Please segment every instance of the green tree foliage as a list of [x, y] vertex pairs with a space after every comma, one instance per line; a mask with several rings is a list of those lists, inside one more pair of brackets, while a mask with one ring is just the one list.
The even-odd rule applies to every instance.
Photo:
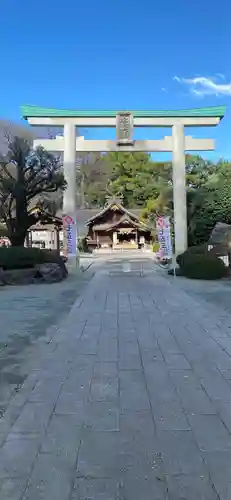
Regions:
[[65, 189], [65, 182], [59, 161], [55, 156], [40, 147], [35, 150], [31, 150], [30, 143], [25, 139], [16, 137], [9, 144], [7, 156], [2, 157], [0, 161], [0, 217], [6, 225], [8, 236], [11, 242], [12, 246], [23, 246], [26, 234], [28, 229], [40, 219], [32, 211], [34, 204], [47, 205], [49, 196], [55, 192], [57, 195]]
[[226, 175], [224, 175], [223, 167], [220, 173], [217, 174], [216, 183], [214, 180], [209, 182], [194, 192], [190, 200], [188, 213], [189, 215], [189, 242], [193, 244], [199, 244], [207, 241], [213, 228], [217, 222], [223, 222], [231, 225], [231, 168], [226, 169]]
[[[173, 221], [173, 199], [172, 176], [172, 162], [154, 162], [149, 154], [143, 153], [128, 153], [118, 152], [99, 156], [92, 161], [85, 165], [85, 188], [85, 201], [87, 206], [104, 206], [106, 195], [111, 194], [123, 197], [123, 203], [127, 208], [142, 207], [142, 218], [147, 219], [154, 224], [156, 215], [169, 215]], [[198, 244], [207, 241], [211, 231], [217, 222], [231, 223], [231, 163], [223, 160], [216, 163], [203, 159], [200, 155], [186, 155], [186, 177], [188, 212], [189, 244]]]

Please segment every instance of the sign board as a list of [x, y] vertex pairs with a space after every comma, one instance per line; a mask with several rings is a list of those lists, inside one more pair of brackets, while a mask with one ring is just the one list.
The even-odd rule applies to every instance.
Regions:
[[131, 113], [129, 112], [122, 112], [117, 115], [116, 120], [117, 143], [121, 145], [133, 144], [133, 137], [132, 139], [133, 131], [133, 117]]
[[160, 244], [160, 256], [163, 258], [172, 258], [172, 250], [171, 235], [171, 231], [170, 218], [168, 217], [158, 217], [156, 220], [156, 226], [159, 244]]
[[63, 226], [65, 234], [65, 241], [66, 245], [67, 257], [75, 257], [77, 254], [77, 227], [76, 222], [73, 217], [67, 215], [63, 217]]

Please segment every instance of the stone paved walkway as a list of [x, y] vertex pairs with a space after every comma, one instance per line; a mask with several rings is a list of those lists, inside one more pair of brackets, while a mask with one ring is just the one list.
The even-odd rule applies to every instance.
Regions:
[[51, 341], [38, 350], [36, 364], [21, 389], [12, 401], [0, 423], [0, 500], [180, 500], [231, 500], [231, 338], [228, 322], [221, 330], [219, 313], [212, 312], [155, 272], [141, 277], [135, 273], [123, 273], [111, 263], [101, 268], [75, 304], [65, 323], [53, 336]]
[[47, 336], [51, 330], [56, 328], [57, 324], [66, 317], [75, 301], [91, 278], [92, 274], [91, 269], [76, 276], [69, 275], [67, 279], [62, 282], [49, 285], [43, 284], [39, 285], [0, 287], [0, 405], [0, 418], [5, 411], [13, 394], [18, 390], [30, 371], [34, 364], [34, 351], [39, 349], [37, 344], [47, 342]]

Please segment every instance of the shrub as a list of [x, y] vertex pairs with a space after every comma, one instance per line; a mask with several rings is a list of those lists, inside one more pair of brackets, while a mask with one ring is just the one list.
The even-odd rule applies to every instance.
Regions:
[[160, 244], [158, 242], [154, 242], [156, 243], [153, 243], [152, 249], [154, 253], [157, 253], [160, 249]]
[[0, 247], [0, 268], [7, 270], [13, 269], [32, 268], [39, 264], [47, 263], [51, 262], [56, 263], [63, 267], [64, 263], [58, 252], [53, 250], [44, 250], [36, 248], [16, 247], [10, 246], [12, 247]]
[[86, 253], [88, 253], [89, 252], [88, 247], [87, 241], [86, 237], [82, 238], [79, 238], [78, 243], [78, 248], [79, 252]]
[[201, 244], [203, 245], [194, 246], [190, 247], [183, 253], [177, 256], [176, 261], [179, 266], [182, 266], [184, 261], [188, 260], [188, 257], [189, 259], [191, 255], [203, 255], [208, 257], [209, 259], [210, 255], [210, 254], [208, 250], [208, 245], [206, 244]]
[[215, 256], [207, 254], [199, 254], [186, 252], [180, 256], [179, 262], [181, 273], [186, 277], [194, 279], [198, 279], [211, 280], [220, 279], [226, 276], [228, 271], [223, 261], [219, 258]]

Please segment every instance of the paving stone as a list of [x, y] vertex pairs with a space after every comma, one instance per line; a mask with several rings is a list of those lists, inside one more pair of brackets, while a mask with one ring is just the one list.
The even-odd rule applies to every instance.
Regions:
[[203, 452], [204, 456], [209, 468], [211, 480], [214, 485], [215, 489], [218, 494], [219, 500], [228, 500], [231, 496], [231, 450], [217, 450], [214, 452]]
[[69, 500], [72, 488], [74, 477], [75, 463], [73, 460], [69, 460], [61, 455], [40, 454], [36, 462], [26, 490], [21, 500]]
[[231, 435], [231, 400], [229, 403], [220, 401], [221, 400], [217, 400], [213, 403], [216, 408], [219, 416], [222, 421], [229, 432]]
[[88, 499], [97, 500], [119, 500], [120, 496], [120, 486], [119, 482], [115, 479], [82, 479], [78, 478], [75, 483], [73, 492], [72, 493], [71, 500], [84, 500]]
[[98, 358], [99, 358], [101, 362], [117, 362], [118, 358], [118, 348], [117, 339], [114, 338], [110, 339], [106, 339], [103, 342], [101, 338], [98, 347]]
[[109, 401], [117, 403], [118, 399], [118, 379], [114, 377], [111, 377], [103, 376], [101, 377], [95, 377], [92, 379], [89, 397], [91, 401]]
[[231, 357], [231, 338], [217, 338], [217, 342]]
[[133, 473], [125, 476], [123, 480], [121, 491], [122, 498], [129, 500], [140, 500], [142, 497], [142, 500], [166, 500], [166, 488], [165, 479], [161, 480], [155, 477], [155, 475], [146, 475], [144, 470], [144, 477], [136, 477]]
[[118, 432], [113, 432], [107, 431], [103, 432], [99, 431], [88, 431], [86, 430], [83, 435], [83, 438], [81, 442], [77, 466], [77, 477], [102, 478], [111, 478], [118, 477], [119, 465], [118, 459], [119, 453]]
[[150, 409], [150, 403], [148, 393], [146, 387], [144, 378], [142, 372], [137, 371], [133, 370], [128, 371], [120, 371], [119, 375], [120, 385], [120, 407], [122, 411], [131, 409], [135, 411], [144, 410]]
[[118, 370], [117, 363], [113, 362], [97, 362], [96, 364], [95, 362], [93, 376], [96, 377], [117, 377], [118, 375]]
[[27, 481], [25, 479], [11, 478], [6, 478], [4, 479], [3, 479], [0, 485], [0, 496], [1, 500], [21, 500], [24, 489], [25, 491]]
[[166, 364], [165, 362], [160, 362], [149, 362], [144, 365], [144, 369], [145, 377], [151, 402], [158, 403], [168, 403], [171, 401], [179, 401], [179, 397], [177, 393]]
[[0, 478], [20, 478], [25, 479], [29, 478], [29, 475], [36, 458], [39, 448], [40, 442], [36, 436], [30, 437], [21, 436], [17, 435], [16, 436], [11, 434], [7, 439], [3, 445], [0, 450]]
[[85, 414], [84, 423], [85, 427], [91, 430], [104, 431], [119, 431], [119, 412], [118, 407], [112, 403], [108, 402], [88, 402], [85, 410]]
[[44, 437], [43, 442], [41, 449], [42, 453], [62, 454], [64, 457], [73, 454], [76, 460], [77, 454], [81, 438], [82, 426], [80, 426], [77, 419], [75, 415], [53, 415], [49, 423], [46, 433]]
[[160, 361], [164, 361], [163, 355], [160, 349], [151, 347], [150, 349], [141, 349], [141, 355], [143, 363], [144, 364], [148, 363], [146, 362]]
[[88, 338], [84, 339], [84, 338], [79, 341], [78, 352], [79, 354], [92, 355], [96, 355], [97, 353], [97, 341], [92, 339], [95, 338], [92, 336], [93, 338]]
[[154, 428], [154, 423], [150, 409], [137, 412], [133, 412], [130, 408], [130, 410], [125, 410], [121, 413], [119, 417], [119, 425], [122, 435], [127, 436], [132, 435], [134, 436], [140, 434], [141, 438], [143, 436], [150, 437], [154, 436], [155, 426]]
[[51, 400], [55, 405], [55, 402], [61, 389], [63, 381], [63, 380], [62, 376], [61, 378], [56, 377], [54, 378], [43, 378], [40, 380], [38, 380], [34, 388], [30, 393], [28, 399], [29, 402], [47, 402], [51, 403]]
[[90, 389], [90, 385], [92, 373], [92, 367], [86, 367], [86, 369], [79, 370], [77, 365], [75, 370], [72, 369], [62, 386], [62, 391], [61, 389], [60, 395], [64, 394], [68, 394], [73, 395], [74, 398], [81, 400], [86, 398]]
[[229, 381], [231, 380], [231, 369], [227, 370], [223, 370], [222, 368], [221, 372], [225, 379]]
[[231, 436], [221, 420], [218, 415], [189, 415], [189, 420], [191, 424], [196, 440], [200, 449], [213, 451], [227, 448], [231, 448]]
[[207, 354], [212, 360], [215, 365], [220, 369], [231, 369], [231, 358], [230, 354], [225, 351], [215, 340], [211, 339], [206, 339], [204, 342], [204, 349], [206, 350]]
[[56, 405], [54, 409], [54, 413], [58, 415], [75, 415], [78, 420], [79, 425], [81, 425], [84, 421], [85, 412], [86, 398], [78, 399], [72, 394], [68, 394], [63, 392], [64, 393], [61, 393], [57, 401]]
[[181, 474], [204, 475], [207, 470], [202, 457], [197, 446], [191, 431], [158, 431], [159, 445], [159, 449], [163, 462], [163, 469], [166, 474]]
[[181, 369], [185, 370], [186, 369], [190, 370], [192, 368], [191, 367], [185, 356], [182, 354], [177, 354], [173, 353], [163, 352], [163, 354], [165, 358], [167, 364], [170, 369]]
[[139, 352], [139, 350], [137, 342], [128, 342], [124, 343], [120, 343], [120, 351], [119, 366], [120, 370], [131, 370], [136, 369], [141, 370], [141, 360]]
[[167, 403], [161, 404], [163, 403], [157, 403], [155, 404], [152, 399], [152, 408], [155, 422], [158, 428], [162, 430], [171, 430], [175, 431], [179, 430], [190, 430], [191, 427], [189, 423], [183, 410], [178, 401], [170, 401]]
[[183, 475], [184, 474], [176, 476], [167, 476], [167, 482], [168, 500], [178, 500], [182, 499], [187, 500], [220, 500], [217, 494], [215, 491], [212, 483], [207, 476]]
[[224, 378], [220, 372], [214, 367], [212, 367], [206, 359], [199, 363], [198, 362], [194, 364], [194, 371], [198, 378], [200, 379], [201, 383], [211, 400], [219, 400], [229, 402], [231, 393], [230, 392], [230, 386], [228, 382]]
[[148, 434], [140, 431], [135, 434], [131, 432], [122, 433], [122, 431], [118, 437], [119, 445], [119, 454], [118, 459], [119, 475], [124, 478], [127, 474], [131, 474], [140, 479], [145, 476], [154, 477], [154, 478], [163, 476], [162, 465], [162, 458], [159, 449], [159, 444], [156, 436], [152, 433]]
[[53, 406], [50, 402], [42, 403], [37, 403], [27, 402], [23, 408], [21, 413], [18, 418], [15, 422], [12, 428], [12, 432], [16, 434], [42, 434], [45, 430], [48, 424], [51, 415], [53, 410]]
[[203, 387], [200, 382], [192, 371], [186, 370], [173, 370], [171, 373], [171, 378], [174, 382], [176, 389], [181, 401], [182, 406], [187, 413], [202, 414], [216, 414], [217, 412], [216, 407], [212, 403]]

